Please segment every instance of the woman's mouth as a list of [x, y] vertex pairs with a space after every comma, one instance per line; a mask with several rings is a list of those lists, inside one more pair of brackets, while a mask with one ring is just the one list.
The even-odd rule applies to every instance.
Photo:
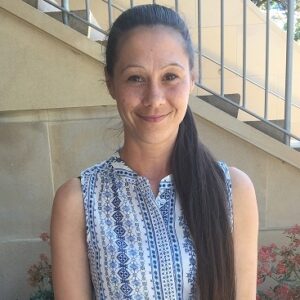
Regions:
[[139, 115], [140, 118], [147, 122], [152, 122], [154, 123], [159, 122], [161, 121], [169, 115], [169, 113], [165, 114], [161, 114], [149, 115]]

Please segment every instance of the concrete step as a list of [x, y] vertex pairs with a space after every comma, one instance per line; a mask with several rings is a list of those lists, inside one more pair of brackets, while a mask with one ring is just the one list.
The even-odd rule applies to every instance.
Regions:
[[[246, 121], [245, 123], [257, 129], [266, 134], [283, 143], [284, 143], [284, 139], [285, 137], [284, 133], [268, 124], [261, 121]], [[284, 120], [268, 120], [271, 122], [280, 127], [284, 128]]]
[[[232, 116], [236, 118], [237, 118], [238, 114], [239, 108], [225, 101], [219, 97], [214, 95], [205, 95], [203, 96], [198, 96], [199, 98], [212, 105], [218, 108]], [[241, 103], [240, 102], [240, 94], [225, 94], [224, 96], [229, 99], [233, 102], [237, 104]]]
[[[88, 25], [87, 25], [74, 17], [69, 15], [69, 26], [73, 29], [87, 36], [88, 34]], [[62, 12], [49, 12], [46, 14], [61, 22], [63, 21], [62, 14]], [[75, 10], [77, 11], [73, 11], [71, 12], [84, 19], [86, 18], [86, 10]]]
[[[214, 95], [206, 95], [204, 96], [199, 96], [199, 98], [225, 112], [236, 118], [238, 117], [239, 108], [232, 105], [226, 102], [219, 97]], [[246, 121], [245, 123], [268, 135], [273, 138], [283, 143], [285, 138], [284, 133], [268, 124], [264, 122], [258, 120], [256, 121]], [[225, 98], [226, 97], [238, 105], [240, 102], [240, 94], [225, 94]], [[284, 126], [284, 120], [269, 120], [274, 124], [283, 128]], [[300, 144], [298, 145], [292, 146], [295, 150], [300, 151]]]
[[[82, 22], [71, 16], [69, 16], [69, 26], [75, 30], [87, 36], [88, 34], [88, 26]], [[49, 12], [49, 7], [47, 12], [46, 10], [45, 12], [46, 14], [61, 22], [62, 22], [62, 12], [57, 10], [54, 6], [52, 11]], [[37, 9], [39, 8], [39, 1], [37, 0], [22, 0], [26, 3]], [[86, 19], [86, 10], [77, 10], [71, 12], [73, 13], [80, 17], [84, 19]], [[50, 8], [52, 7], [51, 5]]]
[[292, 148], [295, 150], [300, 152], [300, 141], [297, 140], [293, 138], [291, 138], [291, 142], [290, 143]]
[[107, 40], [97, 40], [96, 42], [100, 44], [101, 44], [101, 45], [106, 47], [107, 43]]
[[38, 8], [38, 0], [23, 0], [24, 2], [30, 5], [35, 8]]

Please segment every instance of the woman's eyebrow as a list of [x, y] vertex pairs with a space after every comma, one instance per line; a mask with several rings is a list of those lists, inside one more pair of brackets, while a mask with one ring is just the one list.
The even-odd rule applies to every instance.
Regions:
[[185, 69], [181, 64], [174, 62], [175, 63], [171, 63], [167, 64], [160, 69], [164, 69], [167, 68], [171, 66], [172, 67], [178, 67], [184, 70]]
[[[170, 67], [178, 67], [184, 70], [185, 69], [181, 64], [174, 62], [170, 63], [169, 63], [161, 67], [160, 69], [164, 69]], [[132, 68], [140, 68], [144, 69], [146, 68], [141, 65], [135, 64], [131, 64], [126, 66], [121, 70], [121, 73], [125, 72], [127, 69]]]
[[140, 68], [145, 69], [142, 65], [132, 64], [125, 66], [121, 71], [121, 73], [125, 72], [127, 69], [132, 68]]

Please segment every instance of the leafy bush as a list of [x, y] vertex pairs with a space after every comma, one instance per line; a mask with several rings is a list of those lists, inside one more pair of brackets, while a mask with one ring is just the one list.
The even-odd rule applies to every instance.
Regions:
[[[54, 296], [52, 284], [52, 273], [51, 264], [49, 259], [47, 255], [42, 253], [39, 258], [39, 261], [31, 266], [27, 271], [28, 275], [28, 281], [30, 285], [35, 288], [35, 292], [30, 298], [30, 300], [53, 300]], [[50, 238], [47, 232], [40, 235], [41, 240], [45, 242], [50, 243]]]
[[300, 225], [295, 225], [295, 226], [284, 231], [284, 233], [288, 240], [288, 244], [280, 247], [273, 243], [268, 246], [264, 246], [259, 249], [258, 258], [258, 268], [257, 283], [258, 289], [257, 296], [257, 300], [296, 300], [300, 299]]

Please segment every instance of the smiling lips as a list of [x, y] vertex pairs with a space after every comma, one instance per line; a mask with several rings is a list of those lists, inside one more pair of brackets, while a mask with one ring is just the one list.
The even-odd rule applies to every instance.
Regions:
[[152, 122], [154, 123], [162, 121], [163, 119], [167, 117], [170, 113], [166, 113], [168, 114], [151, 115], [145, 115], [147, 116], [142, 115], [138, 115], [140, 118], [147, 122]]

